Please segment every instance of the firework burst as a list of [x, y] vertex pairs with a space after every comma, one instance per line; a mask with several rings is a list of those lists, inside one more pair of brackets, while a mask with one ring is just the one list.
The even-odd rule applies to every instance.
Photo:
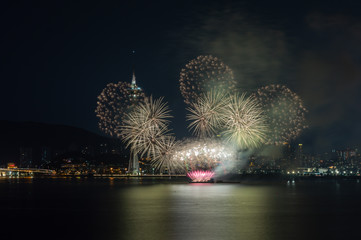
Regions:
[[199, 139], [197, 140], [191, 140], [185, 141], [179, 145], [173, 155], [174, 161], [180, 162], [183, 167], [186, 171], [193, 171], [202, 169], [207, 170], [214, 169], [228, 161], [232, 161], [236, 159], [236, 151], [232, 148], [225, 146], [221, 141], [213, 139]]
[[221, 135], [225, 138], [227, 142], [231, 142], [239, 147], [243, 149], [248, 149], [256, 147], [265, 141], [267, 129], [262, 110], [257, 101], [252, 97], [246, 97], [245, 94], [240, 95], [236, 94], [229, 95], [222, 93], [208, 92], [210, 93], [204, 94], [187, 110], [191, 113], [186, 117], [190, 121], [189, 128], [193, 130], [194, 134], [201, 137], [209, 136], [213, 136], [217, 134]]
[[124, 114], [128, 112], [133, 106], [144, 99], [144, 92], [139, 91], [136, 98], [133, 97], [131, 84], [124, 82], [120, 82], [116, 83], [111, 83], [106, 86], [98, 97], [97, 106], [95, 111], [96, 115], [99, 119], [98, 125], [101, 130], [107, 134], [111, 136], [115, 136], [119, 135], [119, 127], [121, 124]]
[[166, 168], [167, 168], [169, 173], [184, 172], [180, 161], [178, 161], [173, 157], [175, 153], [178, 146], [178, 142], [176, 141], [175, 137], [171, 136], [166, 136], [168, 137], [164, 137], [160, 138], [158, 144], [155, 145], [155, 150], [151, 162], [153, 166], [161, 171], [162, 171]]
[[270, 85], [258, 89], [254, 95], [261, 104], [266, 116], [267, 122], [272, 130], [268, 135], [266, 143], [269, 144], [279, 145], [289, 141], [299, 136], [303, 129], [307, 127], [305, 124], [305, 114], [307, 111], [300, 97], [285, 86], [281, 85]]
[[179, 82], [180, 82], [180, 88], [182, 95], [184, 98], [185, 103], [190, 104], [196, 101], [201, 94], [215, 88], [228, 92], [232, 91], [236, 85], [234, 79], [232, 70], [219, 59], [210, 55], [202, 56], [202, 55], [192, 60], [181, 70]]
[[213, 171], [205, 170], [207, 171], [198, 170], [196, 171], [192, 171], [187, 173], [187, 175], [192, 181], [193, 182], [209, 182], [215, 174]]
[[141, 156], [146, 156], [151, 158], [151, 163], [156, 169], [163, 170], [167, 168], [170, 173], [179, 171], [180, 167], [180, 163], [173, 158], [173, 154], [177, 145], [175, 137], [171, 136], [168, 126], [169, 122], [169, 118], [171, 118], [170, 111], [166, 103], [164, 103], [162, 98], [155, 100], [151, 97], [145, 99], [144, 103], [140, 103], [139, 105], [134, 107], [130, 113], [125, 115], [126, 116], [121, 127], [121, 136], [123, 140], [131, 150], [132, 152]]
[[229, 142], [236, 144], [239, 148], [244, 149], [251, 149], [257, 147], [265, 141], [267, 129], [268, 129], [265, 121], [264, 120], [263, 112], [258, 103], [253, 97], [246, 97], [245, 94], [240, 95], [236, 94], [230, 96], [228, 102], [224, 108], [222, 112], [222, 118], [224, 122], [224, 129], [221, 133], [228, 143]]
[[203, 137], [210, 137], [216, 135], [221, 127], [222, 123], [222, 119], [220, 118], [222, 111], [226, 105], [228, 97], [222, 92], [212, 91], [201, 95], [197, 100], [197, 102], [192, 103], [190, 107], [186, 109], [190, 112], [187, 116], [187, 120], [191, 122], [188, 127], [193, 130], [193, 132], [196, 136]]
[[123, 123], [121, 127], [121, 137], [128, 147], [130, 146], [132, 150], [136, 153], [138, 153], [142, 156], [147, 153], [149, 155], [154, 155], [155, 151], [155, 146], [159, 144], [162, 138], [169, 135], [169, 131], [168, 126], [169, 121], [168, 118], [171, 118], [170, 111], [166, 103], [162, 102], [162, 98], [155, 100], [151, 97], [150, 98], [146, 98], [144, 102], [139, 104], [133, 108], [131, 112], [125, 115]]

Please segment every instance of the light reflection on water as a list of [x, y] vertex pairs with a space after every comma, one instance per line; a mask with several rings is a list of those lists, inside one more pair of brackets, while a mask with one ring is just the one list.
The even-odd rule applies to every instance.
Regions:
[[[259, 231], [254, 231], [257, 226], [264, 224], [264, 217], [267, 213], [263, 211], [266, 191], [254, 191], [255, 189], [251, 189], [243, 186], [235, 185], [211, 185], [207, 186], [201, 185], [185, 185], [183, 186], [175, 186], [175, 190], [173, 195], [174, 203], [173, 214], [178, 217], [174, 220], [178, 223], [173, 231], [177, 234], [178, 239], [184, 239], [185, 233], [187, 238], [196, 239], [238, 239], [243, 236], [246, 239], [261, 237]], [[244, 218], [253, 214], [252, 212], [256, 207], [259, 213], [250, 218]], [[192, 230], [188, 234], [188, 229]]]
[[[240, 237], [246, 239], [265, 239], [265, 235], [268, 234], [267, 220], [270, 214], [268, 203], [270, 191], [267, 187], [254, 187], [244, 186], [237, 184], [179, 184], [177, 185], [157, 185], [128, 189], [122, 196], [126, 199], [125, 203], [128, 207], [125, 212], [125, 218], [130, 220], [127, 224], [127, 236], [130, 239], [240, 239]], [[137, 230], [141, 226], [142, 231]]]
[[[144, 186], [128, 189], [121, 195], [126, 199], [125, 204], [127, 209], [122, 217], [130, 220], [125, 224], [126, 230], [126, 239], [278, 239], [301, 239], [330, 238], [337, 236], [352, 235], [352, 226], [356, 225], [355, 216], [361, 216], [360, 208], [354, 198], [352, 202], [347, 196], [339, 196], [340, 192], [334, 188], [341, 183], [303, 183], [297, 184], [295, 180], [283, 183], [261, 185], [223, 184], [185, 184]], [[360, 186], [355, 191], [346, 193], [360, 196]], [[334, 230], [339, 229], [347, 228], [348, 232]], [[347, 220], [341, 220], [341, 216], [347, 216]], [[347, 210], [349, 204], [355, 206]], [[348, 183], [342, 183], [348, 188]]]
[[135, 180], [111, 178], [107, 179], [59, 179], [52, 180], [34, 179], [0, 179], [0, 208], [2, 215], [7, 217], [2, 228], [14, 233], [19, 227], [25, 230], [20, 233], [42, 231], [44, 239], [49, 239], [44, 232], [49, 232], [53, 239], [138, 239], [146, 240], [181, 239], [305, 239], [350, 237], [357, 233], [358, 220], [361, 216], [361, 210], [359, 202], [361, 198], [361, 185], [356, 181], [331, 181], [305, 182], [299, 181], [238, 184], [217, 184], [173, 182], [140, 182]]

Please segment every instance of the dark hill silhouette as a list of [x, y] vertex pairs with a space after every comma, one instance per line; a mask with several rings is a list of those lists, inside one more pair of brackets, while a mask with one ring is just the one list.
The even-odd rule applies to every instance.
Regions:
[[19, 148], [31, 148], [34, 150], [44, 147], [50, 148], [53, 151], [65, 152], [70, 151], [78, 151], [83, 147], [87, 146], [93, 149], [104, 143], [108, 144], [108, 146], [113, 146], [117, 145], [118, 147], [122, 144], [120, 140], [102, 136], [86, 130], [70, 126], [49, 124], [34, 122], [17, 122], [0, 120], [0, 164], [4, 164], [6, 162], [12, 161], [16, 162], [19, 157]]

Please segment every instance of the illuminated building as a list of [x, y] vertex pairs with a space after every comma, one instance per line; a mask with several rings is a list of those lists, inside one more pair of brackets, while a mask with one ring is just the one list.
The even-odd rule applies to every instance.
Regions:
[[139, 101], [141, 96], [142, 90], [138, 85], [137, 87], [136, 80], [136, 79], [134, 71], [133, 72], [131, 86], [130, 92], [131, 92], [130, 98], [131, 102], [135, 104], [136, 103]]
[[129, 96], [132, 103], [132, 104], [136, 104], [141, 98], [143, 91], [136, 83], [135, 71], [134, 62], [134, 55], [135, 51], [133, 51], [133, 71], [131, 85], [130, 94], [131, 92], [130, 96]]

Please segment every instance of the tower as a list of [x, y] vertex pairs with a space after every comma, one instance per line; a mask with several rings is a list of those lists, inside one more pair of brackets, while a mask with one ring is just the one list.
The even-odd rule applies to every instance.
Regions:
[[132, 83], [131, 81], [132, 89], [134, 85], [135, 87], [136, 85], [136, 81], [135, 72], [133, 69]]
[[[134, 57], [135, 51], [133, 51], [133, 64], [132, 69], [133, 67], [132, 75], [131, 86], [129, 90], [130, 90], [130, 101], [132, 106], [133, 106], [139, 102], [142, 98], [144, 96], [143, 91], [136, 83], [135, 71], [134, 64]], [[130, 153], [129, 166], [128, 165], [129, 173], [136, 175], [139, 175], [139, 160], [137, 154], [131, 151]]]
[[128, 164], [129, 173], [133, 175], [139, 175], [139, 160], [137, 154], [132, 152], [131, 150], [130, 154], [129, 165]]
[[130, 95], [130, 99], [132, 104], [134, 104], [138, 103], [142, 96], [143, 96], [143, 92], [141, 88], [138, 85], [137, 87], [135, 73], [133, 70], [132, 80], [131, 82]]
[[133, 51], [133, 56], [132, 73], [132, 77], [130, 91], [130, 99], [132, 104], [135, 104], [139, 102], [143, 96], [144, 96], [143, 91], [136, 83], [135, 70], [135, 66], [134, 61], [135, 51]]

